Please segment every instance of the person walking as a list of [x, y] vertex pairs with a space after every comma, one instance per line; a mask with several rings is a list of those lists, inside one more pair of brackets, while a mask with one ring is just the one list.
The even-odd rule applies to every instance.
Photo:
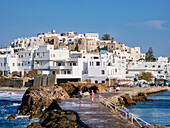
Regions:
[[82, 90], [80, 89], [78, 93], [79, 97], [79, 103], [81, 103], [82, 94]]
[[113, 86], [114, 91], [116, 94], [116, 88], [117, 87]]
[[92, 104], [94, 101], [94, 91], [92, 90], [91, 94]]

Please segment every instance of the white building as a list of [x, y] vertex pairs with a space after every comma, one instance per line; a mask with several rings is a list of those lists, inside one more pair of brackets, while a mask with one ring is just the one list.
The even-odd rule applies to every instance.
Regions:
[[132, 58], [132, 61], [135, 62], [140, 61], [138, 60], [142, 59], [144, 60], [145, 58], [145, 54], [141, 54], [140, 47], [133, 47], [135, 48], [130, 48], [130, 54]]
[[126, 77], [129, 78], [134, 78], [140, 76], [142, 72], [151, 72], [154, 78], [158, 78], [158, 79], [162, 78], [166, 78], [168, 61], [168, 58], [165, 58], [159, 57], [157, 61], [155, 62], [131, 62], [128, 66], [128, 73]]

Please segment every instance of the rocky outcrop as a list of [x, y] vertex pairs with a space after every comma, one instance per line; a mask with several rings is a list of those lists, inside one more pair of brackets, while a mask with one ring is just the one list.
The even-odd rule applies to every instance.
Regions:
[[80, 119], [77, 113], [73, 111], [66, 110], [62, 110], [58, 104], [56, 100], [53, 100], [53, 101], [47, 109], [45, 109], [45, 110], [42, 116], [41, 115], [40, 123], [35, 123], [35, 122], [29, 125], [27, 128], [43, 128], [41, 127], [50, 128], [69, 128], [67, 127], [72, 128], [87, 128], [88, 126], [83, 123]]
[[31, 123], [28, 127], [27, 125], [27, 128], [43, 128], [40, 123], [36, 122]]
[[147, 100], [147, 94], [143, 92], [139, 92], [137, 95], [132, 97], [132, 100], [136, 102], [142, 102]]
[[[120, 97], [123, 98], [124, 104], [122, 105], [128, 106], [132, 105], [136, 105], [136, 102], [131, 99], [128, 95], [124, 95]], [[123, 103], [123, 102], [122, 101], [122, 103]]]
[[62, 98], [67, 98], [69, 97], [67, 93], [67, 92], [64, 91], [62, 87], [51, 85], [49, 86], [37, 86], [31, 87], [28, 89], [26, 91], [22, 99], [22, 102], [18, 109], [20, 111], [18, 115], [31, 115], [31, 118], [39, 118], [42, 114], [42, 109], [46, 108], [52, 103], [53, 99]]
[[12, 78], [14, 79], [10, 78], [0, 78], [0, 87], [13, 87], [18, 88], [23, 87], [24, 83], [23, 79], [20, 78], [16, 79]]
[[62, 83], [58, 85], [62, 87], [66, 90], [65, 91], [71, 96], [69, 97], [76, 97], [78, 94], [78, 92], [81, 88], [83, 92], [91, 92], [92, 89], [95, 93], [99, 93], [108, 91], [107, 85], [105, 84], [99, 83], [101, 84], [96, 84], [80, 83], [73, 82], [69, 82], [67, 83]]
[[6, 119], [9, 120], [14, 120], [17, 116], [13, 114], [11, 115]]

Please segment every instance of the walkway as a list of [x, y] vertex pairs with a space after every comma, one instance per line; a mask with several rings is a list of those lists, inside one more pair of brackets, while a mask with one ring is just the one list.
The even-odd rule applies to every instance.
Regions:
[[[63, 108], [61, 109], [72, 110], [78, 112], [79, 115], [82, 121], [86, 124], [91, 128], [126, 128], [134, 128], [134, 125], [128, 124], [124, 119], [124, 121], [118, 117], [119, 116], [115, 113], [110, 112], [110, 110], [104, 107], [99, 103], [97, 102], [91, 103], [90, 99], [88, 96], [87, 98], [83, 98], [81, 104], [80, 104], [78, 99], [74, 98], [64, 100], [60, 105]], [[98, 100], [97, 97], [94, 99]]]

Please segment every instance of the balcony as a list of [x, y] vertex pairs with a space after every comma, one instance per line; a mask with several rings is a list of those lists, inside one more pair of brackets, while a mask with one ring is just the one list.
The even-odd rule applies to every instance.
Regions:
[[50, 66], [50, 69], [72, 69], [72, 66]]
[[34, 69], [50, 69], [50, 67], [45, 65], [41, 65], [37, 64], [38, 65], [34, 65]]

